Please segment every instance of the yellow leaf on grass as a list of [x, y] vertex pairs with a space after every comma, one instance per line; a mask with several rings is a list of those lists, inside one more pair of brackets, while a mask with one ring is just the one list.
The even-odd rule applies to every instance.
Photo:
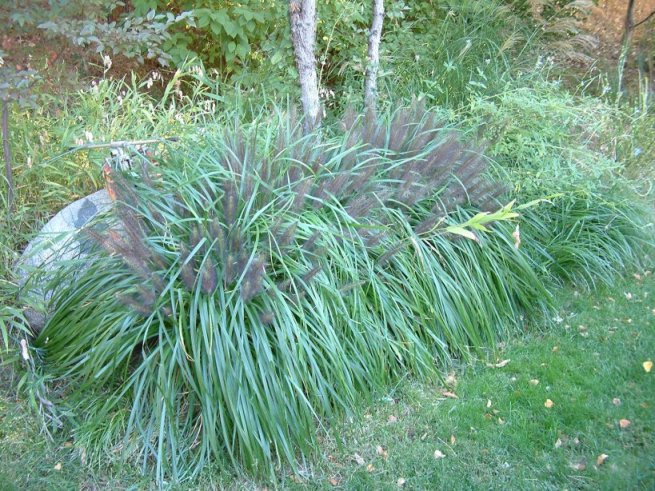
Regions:
[[619, 425], [621, 429], [625, 429], [629, 427], [631, 425], [631, 421], [627, 419], [622, 419], [619, 421]]
[[507, 360], [503, 360], [495, 364], [487, 364], [487, 367], [494, 368], [500, 368], [505, 367], [511, 360], [509, 359], [505, 359]]
[[603, 453], [604, 454], [600, 454], [597, 458], [596, 463], [598, 466], [603, 465], [609, 456], [608, 455]]
[[535, 386], [539, 384], [539, 380], [537, 379], [532, 379], [529, 381], [530, 385], [531, 385]]
[[458, 397], [455, 393], [448, 391], [442, 391], [441, 394], [446, 397], [456, 399], [458, 399]]
[[548, 408], [552, 408], [554, 406], [554, 402], [552, 400], [548, 399], [547, 399], [544, 404], [545, 407]]
[[653, 367], [653, 362], [650, 360], [644, 361], [642, 365], [645, 371], [645, 372], [650, 373]]
[[372, 464], [368, 464], [367, 467], [367, 472], [372, 473], [375, 469], [375, 468]]
[[569, 466], [571, 469], [579, 471], [584, 471], [586, 468], [586, 464], [583, 462], [579, 462], [577, 463], [571, 463]]
[[62, 464], [61, 463], [57, 463], [54, 467], [54, 470], [61, 471], [62, 467]]
[[450, 437], [450, 441], [451, 445], [455, 445], [456, 443], [456, 439], [455, 435], [451, 435]]

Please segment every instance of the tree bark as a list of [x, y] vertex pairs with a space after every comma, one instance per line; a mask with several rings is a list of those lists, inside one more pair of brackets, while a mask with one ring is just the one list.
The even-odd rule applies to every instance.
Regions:
[[8, 126], [9, 102], [3, 99], [2, 104], [2, 129], [3, 151], [5, 166], [7, 186], [8, 190], [7, 197], [7, 208], [10, 213], [13, 209], [14, 195], [14, 188], [11, 155], [9, 143]]
[[372, 0], [372, 20], [368, 42], [368, 62], [366, 70], [365, 91], [365, 107], [369, 113], [375, 114], [377, 107], [377, 77], [379, 66], [379, 50], [384, 18], [384, 0]]
[[289, 17], [296, 64], [299, 75], [301, 92], [301, 99], [304, 115], [303, 129], [306, 134], [310, 132], [319, 125], [321, 117], [321, 110], [318, 89], [318, 80], [316, 68], [315, 50], [316, 30], [316, 0], [289, 0]]
[[623, 77], [630, 49], [634, 28], [634, 14], [635, 0], [629, 0], [626, 11], [626, 15], [624, 23], [624, 30], [621, 42], [621, 50], [618, 65], [618, 72], [617, 97], [620, 98], [623, 90]]

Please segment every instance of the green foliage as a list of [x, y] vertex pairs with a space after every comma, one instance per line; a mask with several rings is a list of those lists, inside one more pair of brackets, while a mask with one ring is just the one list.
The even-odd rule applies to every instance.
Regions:
[[572, 94], [562, 86], [561, 81], [544, 81], [540, 66], [535, 66], [537, 75], [527, 76], [508, 84], [502, 92], [494, 97], [473, 97], [467, 110], [468, 124], [481, 128], [484, 137], [493, 142], [489, 151], [514, 184], [516, 191], [530, 198], [544, 197], [555, 192], [567, 192], [581, 189], [594, 192], [602, 192], [618, 186], [630, 187], [630, 183], [621, 177], [624, 165], [617, 158], [617, 151], [636, 137], [623, 123], [624, 116], [620, 109], [597, 97]]
[[120, 11], [124, 8], [124, 2], [117, 1], [94, 0], [90, 2], [75, 0], [61, 2], [52, 0], [47, 1], [30, 1], [14, 8], [8, 16], [8, 20], [21, 28], [28, 26], [37, 26], [52, 35], [63, 37], [76, 46], [93, 48], [94, 53], [119, 55], [135, 59], [142, 63], [147, 59], [154, 59], [162, 65], [167, 66], [172, 57], [161, 47], [170, 38], [169, 29], [182, 22], [186, 25], [193, 25], [193, 19], [187, 11], [176, 15], [169, 13], [156, 13], [153, 9], [140, 16]]
[[170, 38], [169, 29], [174, 25], [186, 19], [186, 23], [192, 23], [190, 14], [186, 12], [176, 16], [170, 13], [161, 15], [151, 11], [145, 16], [131, 16], [123, 18], [121, 22], [101, 22], [95, 19], [87, 20], [62, 19], [52, 20], [42, 23], [38, 27], [51, 33], [66, 37], [75, 45], [83, 47], [91, 47], [99, 54], [109, 52], [113, 54], [136, 59], [142, 63], [147, 59], [155, 59], [162, 65], [167, 65], [171, 57], [165, 50], [165, 44]]
[[[195, 22], [179, 26], [171, 32], [171, 36], [162, 46], [177, 66], [189, 59], [195, 58], [201, 60], [206, 66], [218, 69], [222, 77], [234, 77], [247, 86], [255, 86], [262, 82], [280, 91], [292, 76], [293, 59], [286, 12], [286, 3], [267, 0], [251, 0], [236, 2], [229, 0], [178, 1], [173, 4], [162, 0], [137, 0], [132, 3], [135, 15], [145, 15], [150, 11], [185, 13], [192, 15]], [[272, 74], [276, 80], [270, 81]]]
[[592, 289], [600, 282], [610, 286], [616, 277], [630, 267], [649, 264], [655, 243], [653, 236], [655, 225], [647, 207], [635, 198], [626, 198], [589, 192], [577, 191], [554, 199], [552, 205], [526, 211], [523, 231], [524, 244], [530, 256], [542, 270], [553, 276], [558, 281], [565, 281]]
[[[424, 93], [431, 104], [459, 107], [473, 94], [487, 94], [496, 92], [510, 72], [509, 57], [524, 38], [524, 25], [514, 16], [509, 8], [493, 0], [486, 0], [481, 2], [434, 3], [424, 2], [413, 4], [403, 15], [389, 21], [385, 27], [383, 47], [387, 54], [384, 65], [391, 73], [387, 83], [394, 93]], [[518, 68], [520, 60], [515, 60], [514, 69]]]
[[35, 70], [17, 70], [12, 67], [5, 66], [4, 59], [6, 55], [5, 51], [0, 50], [0, 100], [3, 103], [10, 103], [14, 102], [18, 103], [20, 107], [34, 107], [36, 97], [31, 91], [31, 86], [38, 78]]
[[[266, 119], [224, 131], [205, 133], [202, 144], [176, 152], [156, 170], [161, 176], [115, 181], [122, 200], [115, 210], [120, 226], [112, 232], [88, 231], [102, 247], [72, 283], [67, 281], [75, 264], [64, 264], [53, 284], [59, 283], [52, 301], [53, 316], [33, 343], [40, 370], [65, 386], [59, 403], [76, 413], [76, 439], [95, 460], [106, 452], [154, 462], [160, 482], [166, 475], [182, 478], [198, 471], [207, 461], [216, 459], [263, 474], [282, 463], [297, 465], [299, 457], [315, 450], [316, 424], [352, 406], [362, 395], [410, 372], [421, 378], [435, 377], [452, 356], [467, 358], [519, 326], [525, 312], [545, 307], [549, 298], [524, 255], [514, 247], [510, 228], [497, 225], [483, 233], [485, 222], [513, 217], [509, 207], [495, 215], [475, 215], [468, 202], [491, 207], [500, 189], [484, 179], [485, 160], [436, 128], [428, 114], [415, 123], [411, 112], [401, 111], [382, 124], [370, 124], [346, 115], [344, 129], [318, 142], [315, 135], [300, 137], [300, 127], [281, 114], [277, 123]], [[455, 225], [465, 223], [478, 232], [474, 241], [458, 237]]]

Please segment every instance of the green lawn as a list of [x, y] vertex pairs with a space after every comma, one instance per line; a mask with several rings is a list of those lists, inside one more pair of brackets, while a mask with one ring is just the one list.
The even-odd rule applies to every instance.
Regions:
[[[194, 485], [194, 489], [283, 487], [293, 489], [399, 489], [546, 489], [655, 489], [655, 369], [648, 374], [642, 363], [655, 359], [655, 276], [644, 272], [628, 280], [618, 282], [613, 289], [580, 294], [572, 289], [563, 291], [551, 326], [536, 328], [501, 349], [498, 360], [486, 360], [450, 373], [447, 387], [404, 380], [396, 389], [324, 434], [321, 452], [305, 472], [286, 476], [276, 483], [260, 484], [208, 472]], [[80, 465], [80, 450], [65, 440], [46, 445], [25, 402], [9, 397], [11, 382], [6, 371], [0, 406], [0, 489], [141, 489], [153, 486], [134, 469], [104, 467], [93, 470]], [[505, 360], [510, 361], [500, 367], [488, 366]], [[624, 429], [619, 425], [622, 419], [631, 422]], [[599, 465], [598, 458], [604, 454], [608, 457]]]

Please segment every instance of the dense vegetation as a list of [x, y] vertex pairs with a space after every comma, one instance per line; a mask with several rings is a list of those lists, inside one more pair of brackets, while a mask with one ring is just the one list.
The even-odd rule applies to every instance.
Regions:
[[[190, 478], [211, 462], [263, 476], [301, 465], [316, 452], [321, 433], [364, 399], [406, 376], [425, 381], [437, 380], [452, 363], [482, 358], [553, 307], [552, 291], [566, 282], [591, 288], [612, 283], [624, 270], [649, 262], [653, 247], [651, 189], [655, 126], [649, 87], [637, 83], [634, 95], [618, 97], [609, 74], [563, 75], [589, 55], [578, 20], [580, 2], [503, 2], [392, 2], [386, 15], [379, 115], [359, 116], [369, 11], [353, 1], [322, 2], [318, 38], [322, 96], [327, 113], [322, 128], [303, 136], [293, 102], [296, 96], [292, 52], [281, 2], [201, 2], [134, 1], [120, 9], [110, 2], [95, 2], [97, 19], [82, 18], [72, 2], [59, 23], [34, 7], [10, 11], [17, 30], [34, 25], [104, 52], [104, 75], [76, 93], [53, 99], [44, 94], [35, 110], [12, 104], [11, 137], [17, 200], [0, 219], [4, 357], [21, 373], [20, 389], [43, 415], [45, 428], [69, 428], [86, 459], [96, 464], [121, 458], [155, 472], [159, 483]], [[92, 251], [85, 260], [63, 262], [45, 278], [36, 271], [28, 284], [48, 281], [54, 293], [48, 304], [30, 306], [50, 313], [44, 329], [34, 333], [24, 321], [13, 264], [25, 243], [58, 208], [105, 185], [100, 172], [107, 149], [85, 148], [90, 142], [160, 138], [147, 157], [134, 150], [133, 171], [113, 177], [118, 200], [113, 212], [82, 232]], [[141, 68], [142, 75], [114, 81], [108, 73], [121, 57], [141, 57], [177, 65], [173, 74]], [[139, 41], [152, 49], [140, 52]]]

